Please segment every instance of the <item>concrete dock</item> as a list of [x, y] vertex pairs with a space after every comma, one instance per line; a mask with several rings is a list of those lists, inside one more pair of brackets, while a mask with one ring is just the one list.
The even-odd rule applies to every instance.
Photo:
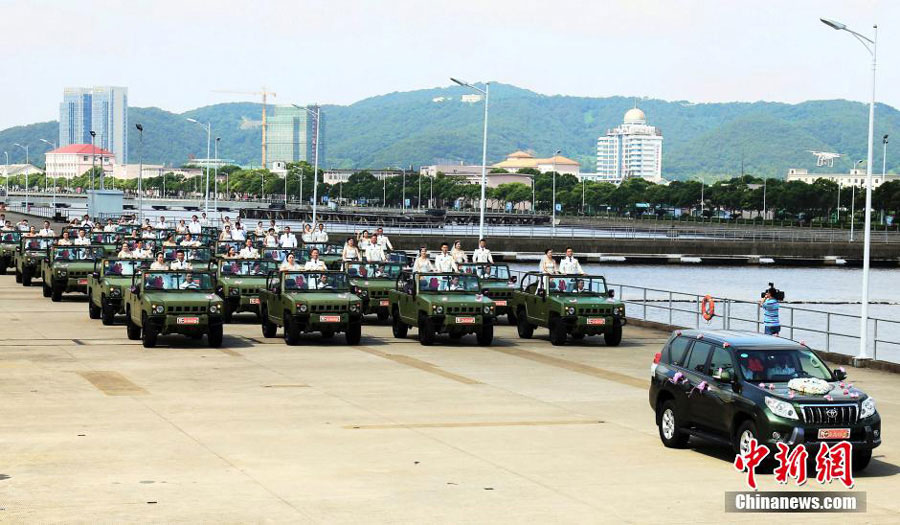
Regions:
[[[622, 346], [608, 349], [600, 339], [563, 347], [551, 347], [544, 329], [532, 341], [519, 340], [513, 327], [499, 326], [493, 347], [477, 347], [471, 335], [458, 343], [441, 336], [436, 347], [420, 347], [413, 330], [406, 340], [393, 339], [389, 326], [364, 326], [362, 345], [348, 348], [340, 336], [326, 342], [310, 336], [301, 347], [286, 347], [281, 339], [265, 340], [252, 316], [226, 327], [225, 345], [218, 351], [184, 338], [161, 338], [159, 347], [150, 351], [125, 336], [125, 328], [89, 320], [84, 298], [67, 298], [60, 304], [41, 297], [40, 287], [23, 288], [9, 276], [0, 280], [0, 372], [0, 522], [352, 523], [698, 523], [757, 522], [767, 516], [724, 513], [724, 491], [747, 489], [743, 476], [733, 468], [731, 451], [702, 443], [681, 451], [662, 447], [647, 399], [649, 366], [667, 333], [629, 325]], [[878, 400], [885, 442], [853, 490], [867, 492], [868, 512], [864, 515], [807, 514], [799, 517], [810, 523], [853, 521], [896, 523], [899, 515], [900, 445], [895, 437], [900, 410], [899, 377], [884, 372], [850, 369], [850, 379]], [[767, 474], [759, 476], [760, 490], [789, 490]], [[811, 480], [799, 490], [840, 490]]]

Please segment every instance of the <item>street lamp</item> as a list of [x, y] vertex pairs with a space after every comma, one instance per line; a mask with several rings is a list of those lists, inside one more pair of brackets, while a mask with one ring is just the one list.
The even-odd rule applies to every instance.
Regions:
[[[312, 222], [315, 228], [317, 209], [317, 193], [319, 149], [320, 112], [321, 108], [317, 103], [315, 113], [307, 107], [291, 104], [296, 108], [305, 110], [310, 115], [315, 117], [316, 125], [315, 131], [314, 164], [314, 187], [312, 213]], [[301, 182], [302, 180], [302, 172], [301, 174]]]
[[138, 183], [139, 217], [139, 223], [143, 225], [143, 202], [142, 181], [143, 167], [142, 169], [143, 135], [143, 127], [141, 123], [137, 123], [135, 126], [139, 133], [139, 166]]
[[555, 223], [556, 201], [556, 157], [561, 154], [561, 150], [557, 150], [554, 155], [553, 161], [552, 184], [552, 217], [551, 219], [552, 233], [555, 237]]
[[92, 159], [91, 182], [91, 191], [94, 191], [94, 180], [96, 165], [95, 167], [96, 161], [95, 141], [96, 133], [94, 130], [90, 130], [89, 132], [91, 136], [91, 144], [92, 148], [91, 151]]
[[873, 150], [875, 89], [877, 55], [877, 25], [872, 26], [875, 32], [873, 38], [867, 37], [848, 28], [845, 24], [831, 20], [819, 19], [825, 24], [833, 29], [846, 31], [852, 35], [864, 46], [871, 56], [872, 60], [872, 94], [869, 109], [867, 166], [866, 182], [865, 229], [864, 238], [862, 292], [860, 330], [860, 345], [858, 359], [868, 359], [868, 315], [871, 230], [872, 172]]
[[214, 207], [217, 214], [218, 212], [218, 192], [217, 188], [218, 178], [218, 145], [222, 137], [216, 137], [215, 142], [215, 155], [214, 178]]
[[5, 192], [5, 201], [8, 205], [10, 201], [9, 190], [9, 154], [6, 150], [4, 152], [6, 160], [6, 166], [4, 174], [5, 176], [6, 191]]
[[[211, 122], [207, 122], [206, 126], [208, 138], [207, 144], [206, 169], [205, 190], [204, 209], [207, 214], [209, 214], [208, 203], [209, 205], [209, 164], [211, 149]], [[187, 118], [187, 121], [203, 126], [203, 124], [195, 119], [191, 118]]]
[[490, 82], [486, 82], [484, 90], [470, 84], [451, 77], [450, 80], [463, 87], [467, 87], [484, 95], [484, 114], [483, 137], [483, 149], [480, 206], [479, 239], [485, 238], [484, 233], [484, 220], [486, 199], [485, 195], [486, 191], [486, 158], [487, 138], [488, 120], [489, 92]]
[[[40, 141], [45, 143], [51, 146], [53, 150], [57, 149], [56, 143], [43, 139], [39, 139]], [[55, 209], [56, 207], [56, 180], [54, 177], [53, 207]], [[47, 188], [47, 177], [45, 173], [45, 192]]]
[[28, 164], [30, 164], [29, 154], [28, 149], [28, 145], [23, 145], [16, 143], [13, 145], [24, 150], [26, 154], [25, 177], [25, 202], [24, 200], [25, 207], [26, 212], [28, 208]]

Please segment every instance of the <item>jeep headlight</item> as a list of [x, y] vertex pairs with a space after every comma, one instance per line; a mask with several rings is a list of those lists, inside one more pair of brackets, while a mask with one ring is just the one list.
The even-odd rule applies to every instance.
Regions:
[[218, 304], [212, 304], [209, 309], [210, 313], [215, 314], [219, 313], [220, 309], [220, 305]]
[[231, 288], [229, 291], [229, 295], [233, 296], [237, 296], [240, 295], [240, 289], [238, 288]]
[[298, 311], [302, 313], [303, 313], [307, 312], [308, 308], [309, 307], [305, 304], [298, 304], [297, 307]]
[[444, 310], [442, 305], [433, 305], [432, 307], [433, 313], [438, 314], [442, 314]]
[[485, 305], [483, 308], [483, 313], [485, 314], [489, 314], [491, 311], [492, 307], [489, 305]]
[[564, 310], [567, 315], [574, 315], [575, 313], [575, 307], [571, 306], [567, 306]]
[[154, 313], [158, 314], [162, 314], [164, 311], [164, 306], [162, 305], [153, 305], [152, 310]]
[[876, 410], [876, 403], [873, 397], [868, 397], [861, 403], [860, 416], [860, 420], [871, 416], [875, 414]]
[[789, 419], [799, 420], [799, 417], [794, 407], [791, 403], [771, 397], [767, 396], [765, 398], [765, 402], [770, 411], [775, 415]]
[[357, 312], [359, 308], [359, 305], [354, 303], [349, 306], [349, 310], [352, 312]]
[[621, 316], [624, 316], [625, 314], [625, 306], [623, 305], [616, 307], [616, 313]]
[[57, 273], [58, 276], [63, 277], [67, 276], [67, 271], [65, 270], [58, 270]]
[[121, 295], [121, 289], [118, 287], [114, 287], [110, 288], [110, 295], [116, 297], [117, 297]]

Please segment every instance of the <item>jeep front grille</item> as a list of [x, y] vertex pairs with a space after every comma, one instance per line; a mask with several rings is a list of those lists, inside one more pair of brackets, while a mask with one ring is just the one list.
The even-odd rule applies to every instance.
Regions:
[[340, 312], [347, 311], [347, 304], [334, 304], [330, 305], [326, 304], [315, 304], [310, 306], [310, 311], [319, 313], [322, 312]]
[[855, 424], [858, 419], [858, 407], [853, 404], [845, 405], [803, 405], [803, 416], [806, 423], [814, 424], [837, 425], [844, 425]]
[[612, 315], [612, 311], [605, 308], [595, 307], [580, 307], [576, 310], [578, 314], [587, 315]]
[[169, 306], [165, 309], [167, 313], [199, 313], [201, 314], [206, 313], [208, 307], [204, 305], [202, 306]]
[[492, 299], [504, 299], [512, 297], [512, 292], [508, 291], [500, 291], [490, 290], [487, 295]]
[[447, 314], [453, 314], [476, 315], [482, 313], [482, 308], [477, 306], [451, 306], [446, 309]]
[[369, 292], [369, 297], [377, 299], [386, 298], [390, 295], [389, 294], [388, 290], [374, 290]]
[[251, 287], [253, 288], [240, 288], [240, 290], [241, 294], [248, 295], [254, 295], [259, 293], [260, 289], [261, 288], [255, 287]]

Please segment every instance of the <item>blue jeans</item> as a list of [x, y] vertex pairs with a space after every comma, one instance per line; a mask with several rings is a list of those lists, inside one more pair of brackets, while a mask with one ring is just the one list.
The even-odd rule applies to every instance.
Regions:
[[765, 326], [765, 334], [770, 335], [775, 335], [780, 333], [780, 329], [781, 329], [780, 325], [776, 325], [774, 326]]

